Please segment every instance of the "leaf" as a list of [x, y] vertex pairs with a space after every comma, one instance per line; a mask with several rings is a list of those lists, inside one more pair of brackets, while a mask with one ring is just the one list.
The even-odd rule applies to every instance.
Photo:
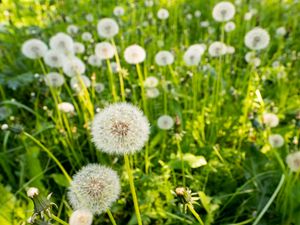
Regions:
[[51, 176], [57, 184], [64, 187], [68, 187], [69, 185], [69, 183], [65, 176], [61, 174], [57, 174], [57, 173], [55, 174], [51, 174]]
[[190, 153], [187, 153], [183, 155], [183, 160], [187, 162], [190, 166], [192, 168], [198, 168], [207, 164], [207, 162], [204, 156], [196, 156]]

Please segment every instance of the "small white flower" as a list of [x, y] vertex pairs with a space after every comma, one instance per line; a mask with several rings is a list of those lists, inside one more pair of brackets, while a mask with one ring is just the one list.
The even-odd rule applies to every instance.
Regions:
[[216, 4], [213, 9], [212, 15], [215, 20], [219, 22], [222, 22], [227, 21], [233, 18], [235, 14], [235, 7], [232, 3], [224, 1]]
[[274, 134], [269, 136], [269, 141], [270, 145], [274, 148], [279, 148], [283, 146], [284, 145], [284, 141], [283, 137], [279, 134]]
[[268, 46], [270, 39], [270, 37], [267, 31], [266, 30], [259, 27], [256, 27], [248, 32], [245, 36], [244, 42], [245, 40], [245, 45], [249, 48], [253, 50], [260, 50], [265, 48]]
[[96, 43], [95, 50], [95, 54], [102, 59], [110, 59], [114, 57], [116, 50], [109, 42], [102, 42], [97, 44]]
[[203, 55], [206, 49], [207, 48], [205, 44], [194, 44], [190, 46], [189, 45], [188, 51], [194, 51], [198, 54]]
[[286, 163], [287, 163], [289, 168], [294, 172], [298, 172], [300, 168], [300, 151], [292, 153], [290, 153], [286, 158]]
[[122, 102], [124, 103], [116, 103], [108, 106], [96, 115], [92, 124], [92, 133], [93, 141], [98, 149], [107, 153], [112, 154], [127, 154], [136, 152], [141, 150], [145, 144], [148, 140], [150, 131], [149, 124], [148, 120], [138, 108], [131, 104]]
[[156, 88], [147, 88], [146, 91], [146, 96], [149, 98], [157, 98], [159, 95], [160, 94], [158, 89]]
[[54, 49], [63, 53], [67, 55], [72, 55], [74, 50], [74, 45], [73, 40], [69, 35], [60, 32], [55, 35], [51, 37], [49, 42], [51, 49]]
[[64, 62], [66, 59], [65, 55], [61, 52], [53, 49], [49, 49], [45, 54], [43, 58], [46, 65], [48, 65], [50, 67], [56, 68], [60, 68], [62, 67]]
[[226, 46], [226, 52], [227, 54], [231, 54], [235, 53], [235, 48], [232, 46]]
[[194, 49], [188, 49], [184, 54], [183, 59], [186, 65], [189, 66], [194, 66], [198, 65], [201, 59], [201, 53], [198, 52], [193, 50]]
[[157, 13], [157, 17], [162, 20], [166, 20], [169, 16], [169, 13], [167, 9], [162, 8], [160, 9], [159, 9]]
[[244, 14], [244, 20], [247, 21], [251, 20], [251, 19], [253, 15], [251, 12], [248, 12]]
[[144, 49], [140, 46], [135, 44], [136, 45], [132, 45], [126, 48], [124, 52], [124, 57], [127, 63], [132, 64], [138, 64], [143, 62], [144, 61], [146, 57], [146, 53]]
[[168, 130], [172, 128], [174, 126], [174, 122], [173, 118], [168, 115], [163, 115], [159, 117], [157, 121], [157, 125], [160, 129], [164, 130]]
[[256, 58], [256, 53], [254, 52], [247, 52], [245, 56], [245, 61], [249, 63], [255, 58]]
[[82, 33], [81, 37], [83, 41], [90, 41], [92, 38], [92, 34], [89, 32], [86, 32]]
[[56, 72], [51, 72], [46, 75], [45, 74], [44, 81], [45, 79], [45, 84], [50, 87], [60, 87], [64, 84], [65, 80], [63, 76], [60, 74]]
[[79, 210], [75, 210], [71, 215], [69, 219], [69, 224], [72, 225], [92, 225], [93, 217], [93, 215], [89, 210], [85, 209], [77, 209]]
[[224, 27], [224, 29], [226, 32], [230, 32], [234, 30], [235, 30], [236, 26], [234, 22], [230, 21], [231, 22], [227, 22]]
[[85, 49], [85, 47], [82, 43], [76, 42], [74, 44], [74, 52], [78, 54], [80, 54], [84, 53]]
[[34, 187], [30, 187], [27, 191], [27, 195], [29, 198], [33, 198], [35, 196], [39, 195], [39, 190], [38, 189]]
[[104, 18], [100, 20], [99, 21], [97, 26], [97, 30], [100, 37], [107, 38], [111, 38], [115, 36], [119, 31], [119, 27], [117, 23], [114, 19], [108, 18]]
[[118, 17], [119, 17], [123, 16], [125, 12], [124, 8], [120, 6], [116, 6], [113, 11], [113, 14]]
[[280, 27], [276, 29], [276, 35], [279, 36], [285, 36], [287, 32], [285, 27]]
[[155, 56], [155, 60], [156, 64], [158, 64], [160, 66], [164, 66], [172, 64], [174, 61], [174, 57], [172, 53], [168, 51], [159, 51]]
[[145, 0], [145, 2], [144, 2], [146, 7], [152, 7], [154, 5], [154, 1], [152, 0]]
[[227, 48], [227, 47], [224, 43], [220, 42], [216, 41], [218, 42], [213, 42], [209, 47], [208, 51], [210, 56], [215, 57], [219, 57], [225, 54], [226, 54]]
[[209, 26], [209, 22], [207, 21], [202, 21], [201, 23], [200, 21], [200, 26], [203, 27], [208, 27]]
[[76, 25], [69, 25], [67, 28], [67, 33], [71, 35], [74, 35], [78, 33], [79, 29]]
[[88, 57], [88, 63], [92, 66], [96, 67], [100, 67], [102, 63], [102, 59], [98, 56], [96, 55], [92, 55]]
[[92, 22], [94, 19], [93, 15], [91, 14], [87, 14], [85, 17], [88, 22]]
[[1, 130], [5, 131], [6, 130], [9, 128], [7, 124], [2, 124], [1, 126]]
[[274, 127], [278, 126], [279, 122], [279, 118], [277, 117], [278, 116], [272, 113], [264, 113], [263, 116], [263, 122], [266, 126], [270, 127]]
[[92, 214], [100, 214], [110, 208], [113, 202], [114, 202], [118, 199], [120, 191], [120, 184], [118, 175], [115, 171], [107, 167], [96, 164], [89, 164], [84, 167], [78, 172], [74, 175], [69, 189], [68, 195], [69, 201], [73, 209], [77, 210], [80, 209], [85, 209], [89, 210]]
[[75, 109], [73, 105], [74, 104], [72, 104], [68, 102], [63, 102], [58, 104], [58, 108], [61, 112], [68, 113], [74, 113]]
[[94, 86], [96, 92], [98, 93], [102, 93], [104, 91], [105, 87], [103, 83], [96, 83]]
[[23, 43], [21, 51], [22, 51], [23, 55], [24, 55], [28, 58], [33, 59], [37, 59], [43, 57], [46, 52], [47, 52], [48, 48], [46, 44], [42, 41], [38, 39], [31, 39], [29, 40], [28, 40]]
[[201, 15], [201, 11], [197, 10], [194, 12], [194, 16], [197, 18], [199, 18]]
[[192, 20], [193, 16], [192, 14], [187, 14], [186, 16], [187, 20]]
[[70, 83], [71, 88], [77, 92], [80, 92], [85, 86], [85, 88], [89, 88], [91, 86], [91, 82], [89, 78], [88, 77], [84, 75], [79, 75], [81, 76], [75, 76], [71, 78]]
[[72, 58], [65, 61], [63, 65], [63, 70], [66, 75], [70, 77], [71, 77], [82, 74], [85, 72], [85, 65], [80, 59], [76, 57], [72, 57]]
[[157, 86], [159, 82], [159, 81], [156, 77], [152, 76], [150, 76], [146, 78], [144, 82], [144, 86], [147, 88], [153, 88], [157, 87]]

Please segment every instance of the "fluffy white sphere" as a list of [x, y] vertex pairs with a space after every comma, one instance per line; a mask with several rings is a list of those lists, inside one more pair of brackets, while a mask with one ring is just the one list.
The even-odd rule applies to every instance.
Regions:
[[30, 187], [27, 191], [27, 195], [29, 198], [33, 198], [35, 196], [39, 195], [39, 190], [38, 189], [34, 187]]
[[256, 27], [248, 32], [245, 36], [244, 42], [247, 47], [253, 50], [259, 50], [263, 49], [267, 47], [270, 41], [270, 37], [268, 33], [265, 29], [258, 27]]
[[277, 117], [278, 116], [272, 113], [264, 113], [263, 116], [263, 122], [266, 126], [270, 127], [274, 127], [278, 126], [279, 122], [279, 118]]
[[114, 57], [116, 50], [109, 42], [102, 42], [97, 44], [96, 43], [95, 50], [95, 54], [102, 59], [110, 59]]
[[216, 21], [221, 22], [227, 21], [233, 18], [235, 14], [235, 7], [232, 3], [224, 1], [216, 4], [213, 9], [212, 14], [213, 17]]
[[201, 59], [201, 55], [203, 55], [197, 51], [195, 51], [192, 49], [188, 49], [184, 54], [183, 59], [186, 65], [189, 66], [194, 66], [198, 65]]
[[94, 88], [97, 93], [102, 93], [104, 91], [105, 87], [103, 83], [95, 83]]
[[114, 19], [108, 18], [104, 18], [100, 20], [99, 21], [97, 26], [97, 30], [100, 37], [107, 38], [111, 38], [115, 36], [119, 31], [119, 27], [117, 23]]
[[219, 57], [225, 54], [226, 54], [227, 50], [227, 46], [224, 43], [220, 42], [216, 41], [218, 42], [213, 42], [209, 47], [208, 51], [210, 56], [215, 57]]
[[67, 28], [67, 33], [71, 35], [74, 35], [78, 33], [79, 29], [77, 26], [72, 24], [73, 25], [69, 25]]
[[166, 20], [169, 16], [169, 13], [167, 9], [162, 8], [160, 9], [159, 9], [157, 13], [157, 17], [162, 20]]
[[75, 210], [71, 215], [69, 219], [69, 224], [72, 225], [91, 225], [93, 220], [93, 215], [89, 210], [85, 209], [77, 209], [79, 210]]
[[46, 44], [42, 41], [38, 39], [32, 39], [25, 41], [22, 46], [21, 50], [23, 54], [24, 55], [28, 58], [33, 59], [37, 59], [43, 57], [46, 52], [47, 52], [48, 48]]
[[74, 43], [72, 38], [68, 35], [64, 33], [60, 32], [50, 38], [49, 44], [51, 48], [61, 52], [67, 55], [72, 55], [74, 50]]
[[224, 29], [226, 32], [230, 32], [234, 30], [235, 30], [236, 26], [234, 22], [230, 21], [231, 22], [227, 22], [224, 27]]
[[96, 67], [100, 67], [102, 63], [102, 60], [99, 56], [95, 55], [90, 55], [88, 58], [88, 63], [92, 66]]
[[46, 74], [44, 78], [45, 82], [46, 85], [50, 87], [60, 87], [64, 84], [65, 80], [63, 76], [60, 74], [56, 72], [51, 72], [47, 74]]
[[107, 167], [96, 164], [89, 164], [84, 167], [78, 172], [74, 175], [71, 183], [69, 189], [68, 195], [69, 201], [73, 209], [77, 210], [83, 208], [88, 210], [94, 214], [100, 214], [105, 211], [118, 199], [120, 191], [120, 187], [119, 178], [116, 172], [111, 169]]
[[136, 152], [141, 150], [147, 141], [148, 141], [150, 130], [148, 119], [144, 116], [143, 112], [139, 110], [136, 106], [128, 103], [116, 103], [106, 107], [96, 115], [92, 124], [92, 133], [93, 141], [98, 149], [107, 153], [112, 154], [127, 154]]
[[284, 138], [279, 134], [274, 134], [269, 136], [269, 141], [270, 145], [274, 148], [279, 148], [283, 146], [284, 144]]
[[143, 62], [144, 61], [146, 57], [146, 53], [144, 49], [140, 46], [135, 44], [136, 45], [132, 45], [126, 48], [124, 52], [124, 57], [127, 63], [132, 64], [138, 64]]
[[158, 97], [160, 93], [158, 89], [156, 88], [147, 88], [146, 91], [146, 95], [147, 97], [152, 99], [153, 98], [157, 98]]
[[45, 54], [43, 58], [46, 65], [48, 65], [50, 67], [56, 68], [60, 68], [62, 67], [64, 62], [66, 59], [65, 55], [61, 52], [53, 49], [49, 49]]
[[174, 57], [172, 53], [168, 51], [159, 51], [155, 56], [155, 60], [156, 64], [160, 66], [164, 66], [172, 64], [174, 61]]
[[157, 87], [157, 86], [159, 82], [159, 81], [156, 77], [152, 76], [150, 76], [146, 78], [144, 82], [144, 86], [147, 88], [153, 88]]
[[75, 109], [73, 105], [74, 104], [72, 104], [68, 102], [63, 102], [58, 104], [58, 108], [61, 112], [68, 113], [74, 113]]
[[285, 27], [280, 27], [276, 29], [276, 35], [281, 36], [285, 36], [287, 32]]
[[292, 153], [290, 153], [286, 158], [286, 162], [288, 166], [291, 170], [291, 171], [296, 172], [298, 172], [300, 168], [300, 151]]
[[163, 115], [159, 117], [157, 121], [157, 125], [160, 129], [164, 130], [168, 130], [172, 128], [174, 125], [174, 121], [172, 117], [168, 115]]
[[89, 88], [91, 86], [91, 82], [89, 78], [88, 77], [84, 75], [79, 75], [81, 76], [75, 76], [71, 78], [70, 83], [71, 88], [77, 92], [80, 92], [85, 86], [85, 88]]
[[63, 69], [64, 73], [68, 76], [71, 77], [82, 74], [85, 72], [85, 65], [80, 59], [76, 57], [72, 57], [72, 58], [65, 61], [63, 65]]
[[81, 37], [83, 41], [90, 41], [92, 38], [92, 34], [89, 32], [86, 32], [82, 33]]
[[94, 20], [94, 16], [91, 14], [87, 14], [85, 17], [88, 22], [92, 22]]
[[123, 16], [125, 12], [124, 8], [120, 6], [116, 6], [113, 11], [113, 14], [118, 17]]
[[74, 53], [81, 54], [85, 52], [85, 47], [82, 43], [78, 42], [75, 42], [74, 45]]

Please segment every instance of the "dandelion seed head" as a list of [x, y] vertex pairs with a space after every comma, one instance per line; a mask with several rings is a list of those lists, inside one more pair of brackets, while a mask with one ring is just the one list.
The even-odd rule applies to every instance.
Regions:
[[117, 23], [114, 19], [108, 18], [104, 18], [100, 20], [99, 21], [97, 26], [97, 30], [100, 37], [107, 38], [113, 38], [119, 31], [119, 27]]
[[71, 215], [69, 219], [69, 224], [72, 225], [92, 225], [93, 217], [93, 215], [89, 210], [85, 209], [77, 209], [79, 210], [75, 210]]
[[162, 8], [160, 9], [159, 9], [157, 13], [157, 17], [162, 20], [166, 20], [169, 16], [169, 13], [167, 9]]
[[155, 60], [156, 64], [160, 66], [164, 66], [171, 65], [174, 61], [174, 57], [172, 53], [168, 51], [159, 51], [155, 56]]
[[67, 28], [67, 33], [71, 35], [73, 35], [77, 34], [79, 30], [78, 26], [71, 24], [73, 25], [69, 25]]
[[47, 74], [46, 74], [44, 78], [45, 82], [46, 85], [50, 87], [60, 87], [64, 84], [65, 80], [63, 76], [60, 74], [56, 72], [51, 72]]
[[39, 195], [39, 190], [35, 187], [30, 187], [27, 191], [27, 195], [29, 198], [33, 198], [35, 196]]
[[85, 17], [85, 18], [88, 22], [92, 22], [94, 20], [94, 16], [91, 14], [87, 14]]
[[226, 54], [227, 50], [227, 46], [223, 43], [218, 41], [214, 42], [209, 46], [209, 47], [208, 51], [210, 56], [215, 57], [219, 57], [225, 54]]
[[285, 36], [287, 32], [285, 27], [280, 27], [276, 29], [276, 35], [279, 36]]
[[99, 56], [95, 55], [90, 55], [88, 58], [88, 63], [92, 66], [96, 67], [100, 67], [102, 63], [102, 60]]
[[212, 14], [213, 17], [216, 21], [221, 22], [227, 21], [233, 18], [235, 14], [235, 7], [232, 3], [225, 1], [224, 1], [216, 4], [213, 9]]
[[94, 87], [96, 92], [100, 94], [101, 93], [104, 91], [105, 87], [103, 83], [96, 83]]
[[83, 41], [91, 41], [92, 37], [92, 34], [89, 32], [86, 32], [82, 33], [81, 37]]
[[89, 164], [84, 167], [73, 176], [73, 179], [70, 185], [68, 195], [69, 201], [73, 209], [85, 209], [89, 210], [92, 214], [100, 214], [110, 208], [113, 202], [114, 202], [118, 199], [120, 191], [120, 187], [119, 178], [116, 172], [111, 169], [107, 167], [96, 164]]
[[146, 52], [145, 51], [141, 46], [135, 44], [130, 46], [129, 46], [125, 49], [124, 53], [124, 57], [127, 63], [132, 64], [137, 64], [141, 63], [145, 60], [146, 56]]
[[113, 14], [118, 17], [119, 17], [123, 16], [125, 12], [124, 8], [120, 6], [116, 6], [113, 11]]
[[157, 86], [159, 82], [159, 81], [156, 77], [152, 76], [150, 76], [146, 78], [144, 82], [144, 86], [147, 88], [153, 88], [157, 87]]
[[76, 57], [73, 57], [67, 60], [63, 63], [63, 70], [66, 75], [70, 77], [73, 77], [84, 73], [85, 71], [85, 65], [80, 59]]
[[273, 134], [269, 136], [269, 141], [270, 145], [274, 148], [279, 148], [283, 146], [284, 145], [284, 141], [283, 137], [279, 134]]
[[95, 49], [95, 54], [102, 59], [110, 59], [114, 57], [116, 51], [115, 47], [108, 42], [103, 42], [96, 44]]
[[68, 102], [61, 102], [63, 103], [59, 103], [58, 106], [58, 110], [59, 110], [64, 113], [74, 113], [75, 109], [73, 105], [74, 104], [72, 104]]
[[183, 56], [183, 59], [186, 65], [189, 66], [195, 66], [199, 64], [201, 59], [201, 53], [197, 52], [199, 51], [194, 51], [193, 49], [189, 49], [186, 51], [185, 52]]
[[263, 122], [266, 126], [270, 127], [274, 127], [278, 126], [279, 122], [279, 120], [278, 116], [273, 113], [264, 113], [263, 116]]
[[292, 171], [294, 172], [298, 172], [300, 169], [300, 151], [292, 153], [290, 153], [286, 158], [286, 162], [288, 166], [291, 170]]
[[128, 154], [136, 152], [141, 150], [147, 141], [149, 137], [150, 129], [148, 120], [139, 109], [135, 106], [131, 104], [127, 103], [114, 103], [116, 104], [109, 105], [96, 115], [92, 124], [92, 134], [93, 140], [98, 150], [100, 150], [110, 154]]
[[21, 50], [24, 56], [31, 59], [37, 59], [43, 57], [46, 52], [47, 52], [48, 48], [46, 44], [42, 41], [38, 39], [32, 39], [25, 41], [22, 46]]
[[259, 50], [263, 49], [267, 47], [270, 41], [270, 37], [268, 33], [265, 29], [258, 27], [256, 27], [248, 32], [245, 36], [245, 37], [244, 41], [246, 46], [252, 50]]
[[43, 58], [46, 65], [53, 68], [61, 68], [63, 65], [63, 63], [66, 59], [65, 55], [61, 52], [53, 49], [49, 49], [45, 54]]
[[170, 130], [174, 125], [174, 121], [172, 117], [168, 115], [163, 115], [159, 117], [157, 121], [157, 125], [160, 129], [165, 130]]
[[60, 32], [55, 35], [51, 37], [49, 42], [51, 49], [54, 49], [63, 53], [67, 55], [73, 55], [74, 47], [74, 43], [72, 38], [68, 35], [64, 33]]
[[85, 47], [82, 43], [78, 42], [75, 42], [74, 45], [74, 53], [79, 54], [81, 54], [85, 52]]
[[76, 76], [72, 77], [70, 81], [70, 85], [73, 90], [77, 92], [80, 92], [85, 86], [85, 88], [89, 88], [91, 86], [91, 82], [89, 78], [88, 77], [84, 75], [79, 75], [81, 76]]
[[231, 22], [227, 22], [224, 27], [224, 29], [226, 32], [230, 32], [234, 30], [235, 30], [236, 26], [234, 22], [230, 21]]

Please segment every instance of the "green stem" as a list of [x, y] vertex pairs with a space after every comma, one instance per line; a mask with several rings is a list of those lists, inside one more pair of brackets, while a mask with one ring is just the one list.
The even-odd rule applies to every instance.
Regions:
[[56, 216], [55, 215], [51, 215], [51, 218], [58, 222], [59, 223], [63, 225], [70, 225], [68, 223], [62, 220]]
[[124, 155], [125, 165], [126, 169], [128, 174], [130, 186], [132, 196], [134, 204], [135, 211], [138, 224], [138, 225], [142, 225], [142, 221], [139, 209], [137, 196], [136, 193], [135, 188], [134, 181], [130, 165], [129, 159], [127, 154]]
[[107, 213], [111, 222], [113, 225], [117, 225], [117, 224], [110, 210], [108, 209], [107, 208]]
[[201, 218], [199, 214], [195, 211], [193, 205], [191, 204], [187, 204], [187, 205], [189, 209], [201, 225], [204, 225], [204, 223]]

